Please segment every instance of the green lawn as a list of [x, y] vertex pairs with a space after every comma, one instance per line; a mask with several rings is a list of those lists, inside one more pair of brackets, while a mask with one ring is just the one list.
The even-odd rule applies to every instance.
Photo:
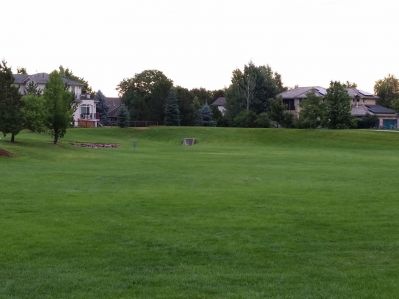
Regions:
[[[14, 158], [0, 157], [0, 298], [334, 298], [398, 298], [399, 287], [399, 133], [365, 131], [193, 128], [160, 128], [145, 130], [123, 129], [70, 129], [60, 145], [51, 145], [51, 136], [28, 133], [18, 134], [15, 146], [2, 139], [0, 147], [14, 153]], [[119, 149], [85, 149], [72, 146], [75, 141], [120, 143]], [[183, 137], [197, 137], [200, 143], [190, 148], [184, 147], [179, 143]], [[138, 140], [138, 149], [133, 150], [133, 139]]]

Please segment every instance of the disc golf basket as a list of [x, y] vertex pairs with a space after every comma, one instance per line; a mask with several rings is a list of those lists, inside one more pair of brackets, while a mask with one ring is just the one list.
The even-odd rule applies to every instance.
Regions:
[[182, 142], [183, 145], [187, 146], [191, 146], [197, 143], [195, 138], [184, 138]]

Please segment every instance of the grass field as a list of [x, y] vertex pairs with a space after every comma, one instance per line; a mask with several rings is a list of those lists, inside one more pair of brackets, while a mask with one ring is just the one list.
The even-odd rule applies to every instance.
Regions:
[[[70, 129], [60, 145], [51, 145], [51, 136], [28, 133], [19, 134], [15, 146], [1, 139], [0, 147], [14, 153], [14, 158], [0, 157], [0, 298], [328, 298], [398, 298], [399, 292], [399, 134], [368, 131], [355, 131], [193, 128], [160, 128], [144, 130], [124, 129]], [[70, 142], [104, 142], [121, 144], [118, 149], [85, 149], [72, 146]], [[179, 144], [183, 137], [198, 137], [199, 143], [190, 149]], [[133, 151], [133, 140], [138, 141], [138, 147]]]

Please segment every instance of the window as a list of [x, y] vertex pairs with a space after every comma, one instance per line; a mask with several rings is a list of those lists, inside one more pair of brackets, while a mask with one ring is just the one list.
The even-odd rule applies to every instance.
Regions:
[[81, 108], [81, 113], [82, 115], [86, 115], [90, 114], [90, 106], [86, 105], [82, 105]]
[[292, 99], [283, 99], [283, 103], [286, 107], [287, 110], [295, 110], [295, 103], [294, 101], [296, 100]]

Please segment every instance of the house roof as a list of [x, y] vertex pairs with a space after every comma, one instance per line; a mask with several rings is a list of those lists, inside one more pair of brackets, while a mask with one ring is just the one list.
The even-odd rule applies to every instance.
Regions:
[[379, 97], [371, 93], [357, 89], [358, 88], [348, 88], [346, 89], [350, 97], [353, 98], [357, 96], [359, 96], [361, 98], [378, 99], [379, 99]]
[[218, 98], [210, 105], [215, 106], [220, 106], [225, 107], [226, 105], [226, 98], [224, 97], [220, 97]]
[[[14, 78], [14, 83], [17, 84], [23, 85], [31, 81], [35, 82], [37, 84], [47, 84], [47, 83], [49, 79], [49, 74], [45, 73], [39, 73], [31, 75], [17, 74], [13, 74]], [[83, 84], [79, 82], [63, 77], [62, 79], [65, 84], [71, 86], [83, 86]]]
[[108, 117], [118, 117], [120, 106], [121, 108], [122, 103], [122, 99], [118, 97], [105, 97], [105, 103], [109, 110], [108, 111]]
[[351, 108], [351, 115], [354, 116], [365, 116], [370, 113], [367, 107], [362, 105], [361, 105], [357, 107], [355, 106]]
[[383, 106], [377, 105], [360, 105], [357, 107], [352, 107], [351, 110], [351, 115], [354, 116], [365, 116], [369, 114], [376, 115], [387, 114], [396, 115], [397, 113], [393, 109], [387, 108]]
[[371, 113], [376, 114], [397, 114], [395, 113], [397, 112], [392, 109], [379, 105], [366, 105], [366, 106]]
[[22, 74], [13, 74], [14, 78], [14, 83], [17, 84], [23, 84], [28, 81], [29, 75], [23, 74]]
[[293, 89], [288, 90], [278, 94], [278, 96], [283, 98], [284, 99], [301, 99], [306, 98], [308, 93], [313, 93], [317, 96], [321, 97], [325, 96], [327, 92], [325, 88], [318, 86], [313, 86], [309, 87], [297, 87]]

